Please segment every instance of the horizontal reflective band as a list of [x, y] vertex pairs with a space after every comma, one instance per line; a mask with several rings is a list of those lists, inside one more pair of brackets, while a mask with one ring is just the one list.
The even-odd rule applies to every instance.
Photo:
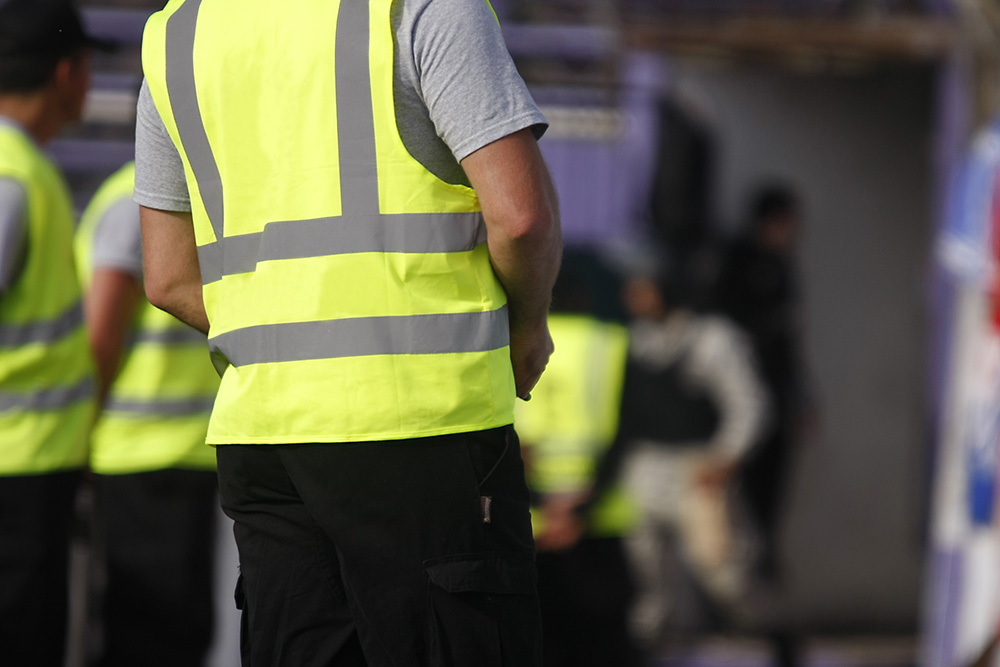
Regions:
[[238, 367], [252, 364], [380, 355], [431, 354], [483, 352], [501, 348], [510, 344], [506, 305], [496, 311], [424, 315], [376, 317], [252, 326], [218, 335], [209, 339], [210, 348], [217, 355], [222, 354], [230, 364]]
[[12, 347], [35, 343], [53, 343], [76, 330], [83, 322], [83, 311], [81, 302], [77, 302], [61, 314], [52, 320], [22, 324], [0, 324], [0, 346]]
[[295, 259], [367, 252], [432, 253], [467, 252], [486, 241], [486, 229], [480, 212], [379, 215], [375, 214], [349, 217], [335, 217], [268, 223], [262, 233], [234, 236], [198, 248], [203, 284], [211, 284], [223, 276], [255, 271], [257, 263], [272, 260]]
[[137, 331], [130, 334], [128, 340], [128, 345], [134, 345], [139, 343], [169, 345], [186, 344], [204, 344], [207, 340], [207, 335], [193, 328], [183, 328], [155, 331]]
[[105, 403], [104, 411], [126, 413], [137, 415], [160, 416], [185, 416], [210, 413], [214, 403], [214, 398], [201, 398], [166, 400], [150, 400], [146, 401], [118, 399], [112, 397]]
[[54, 410], [64, 408], [94, 395], [94, 382], [89, 376], [73, 387], [47, 389], [32, 393], [0, 392], [0, 412], [11, 410]]

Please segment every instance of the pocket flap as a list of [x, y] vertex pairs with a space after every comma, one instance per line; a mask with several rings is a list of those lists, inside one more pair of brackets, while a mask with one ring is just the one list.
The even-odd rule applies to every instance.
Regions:
[[426, 572], [433, 583], [446, 591], [455, 593], [468, 592], [477, 592], [497, 594], [531, 594], [535, 592], [536, 574], [533, 556], [529, 554], [509, 553], [499, 554], [470, 554], [437, 558], [425, 562]]

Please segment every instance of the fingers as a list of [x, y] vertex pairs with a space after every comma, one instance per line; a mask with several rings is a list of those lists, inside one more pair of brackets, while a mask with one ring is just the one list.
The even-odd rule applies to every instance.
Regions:
[[515, 379], [516, 393], [522, 400], [529, 400], [531, 390], [535, 387], [543, 372], [554, 349], [551, 338], [546, 327], [538, 335], [525, 340], [511, 340], [511, 356]]
[[542, 510], [544, 518], [545, 531], [536, 537], [536, 544], [541, 551], [558, 551], [572, 548], [581, 538], [585, 530], [585, 524], [573, 511], [574, 503], [567, 500], [547, 501], [543, 506]]

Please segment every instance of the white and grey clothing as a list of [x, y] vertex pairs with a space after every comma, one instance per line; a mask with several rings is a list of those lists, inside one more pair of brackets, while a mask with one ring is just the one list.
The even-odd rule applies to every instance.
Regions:
[[138, 280], [142, 280], [141, 230], [138, 205], [124, 198], [108, 208], [96, 225], [92, 247], [92, 269], [115, 269], [128, 274]]
[[11, 178], [2, 177], [0, 181], [0, 294], [6, 292], [17, 279], [25, 257], [27, 238], [27, 195], [22, 184]]
[[[530, 127], [539, 137], [548, 126], [516, 70], [489, 5], [479, 0], [396, 0], [391, 13], [394, 37], [394, 98], [398, 128], [402, 141], [411, 155], [427, 169], [448, 183], [469, 184], [459, 162], [480, 148], [517, 131]], [[135, 201], [147, 207], [173, 211], [191, 211], [182, 162], [153, 103], [148, 87], [143, 83], [137, 108]]]
[[684, 449], [686, 445], [723, 458], [737, 459], [743, 457], [760, 436], [766, 424], [769, 403], [767, 391], [756, 368], [752, 349], [744, 334], [734, 325], [722, 317], [701, 315], [679, 309], [660, 322], [637, 322], [630, 327], [630, 355], [633, 361], [650, 368], [666, 367], [681, 359], [683, 363], [682, 370], [688, 381], [704, 390], [713, 400], [719, 411], [719, 424], [710, 440], [704, 443], [669, 443]]
[[[13, 178], [0, 176], [0, 294], [6, 292], [17, 279], [24, 264], [27, 248], [28, 207], [27, 194], [22, 184]], [[16, 121], [0, 115], [0, 126], [11, 127], [28, 137], [25, 131]]]
[[659, 443], [641, 439], [632, 443], [621, 474], [643, 517], [627, 544], [635, 572], [643, 585], [632, 614], [633, 630], [646, 641], [656, 641], [667, 626], [682, 632], [697, 631], [704, 613], [697, 595], [690, 594], [692, 587], [704, 589], [717, 605], [729, 606], [737, 603], [745, 587], [745, 542], [730, 486], [704, 484], [699, 479], [705, 468], [722, 463], [732, 464], [744, 458], [765, 427], [769, 400], [755, 365], [752, 350], [744, 335], [726, 319], [678, 309], [661, 322], [638, 322], [630, 328], [631, 359], [649, 369], [663, 368], [679, 361], [685, 380], [705, 391], [719, 411], [718, 425], [711, 437], [702, 443]]

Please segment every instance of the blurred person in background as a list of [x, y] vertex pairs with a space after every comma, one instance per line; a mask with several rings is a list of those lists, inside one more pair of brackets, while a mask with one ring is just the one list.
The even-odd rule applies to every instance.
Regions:
[[532, 392], [532, 401], [518, 404], [515, 414], [516, 424], [524, 448], [528, 483], [533, 495], [533, 523], [538, 551], [539, 595], [544, 636], [544, 667], [635, 667], [641, 662], [628, 630], [627, 617], [634, 590], [622, 540], [634, 524], [634, 508], [618, 486], [611, 486], [579, 514], [572, 509], [587, 499], [598, 460], [614, 439], [617, 429], [629, 334], [625, 327], [598, 319], [592, 315], [594, 305], [584, 278], [599, 268], [592, 256], [567, 251], [555, 286], [549, 324], [555, 347], [545, 373]]
[[784, 186], [771, 185], [761, 188], [752, 196], [745, 231], [731, 246], [720, 272], [718, 302], [720, 309], [747, 332], [764, 379], [773, 401], [773, 418], [740, 471], [742, 492], [753, 521], [757, 524], [762, 542], [757, 567], [757, 576], [773, 583], [779, 579], [778, 539], [793, 454], [809, 403], [801, 358], [801, 302], [799, 282], [794, 256], [802, 224], [800, 200], [793, 190]]
[[746, 582], [744, 543], [732, 505], [733, 474], [766, 424], [768, 399], [748, 345], [740, 331], [724, 318], [701, 314], [684, 306], [677, 287], [682, 281], [667, 268], [630, 277], [623, 293], [631, 317], [629, 357], [624, 384], [619, 433], [596, 475], [596, 489], [601, 489], [621, 471], [622, 479], [640, 509], [640, 523], [627, 544], [640, 588], [632, 616], [633, 632], [644, 645], [653, 650], [672, 638], [686, 640], [700, 632], [714, 630], [727, 621], [744, 594]]
[[96, 666], [106, 667], [202, 666], [211, 641], [213, 616], [212, 578], [217, 490], [214, 450], [205, 443], [209, 417], [220, 379], [209, 358], [206, 335], [151, 305], [143, 295], [139, 206], [132, 201], [135, 168], [129, 162], [100, 187], [83, 215], [76, 239], [76, 257], [85, 294], [85, 318], [97, 366], [102, 409], [91, 438], [90, 466], [94, 477], [99, 547], [104, 583], [100, 598], [101, 638]]
[[0, 3], [0, 664], [13, 666], [62, 667], [66, 636], [69, 544], [76, 488], [86, 460], [86, 439], [94, 414], [94, 384], [72, 247], [75, 220], [70, 196], [62, 175], [42, 149], [63, 127], [80, 119], [89, 82], [90, 47], [98, 44], [84, 33], [77, 12], [70, 3], [57, 0], [5, 0]]

